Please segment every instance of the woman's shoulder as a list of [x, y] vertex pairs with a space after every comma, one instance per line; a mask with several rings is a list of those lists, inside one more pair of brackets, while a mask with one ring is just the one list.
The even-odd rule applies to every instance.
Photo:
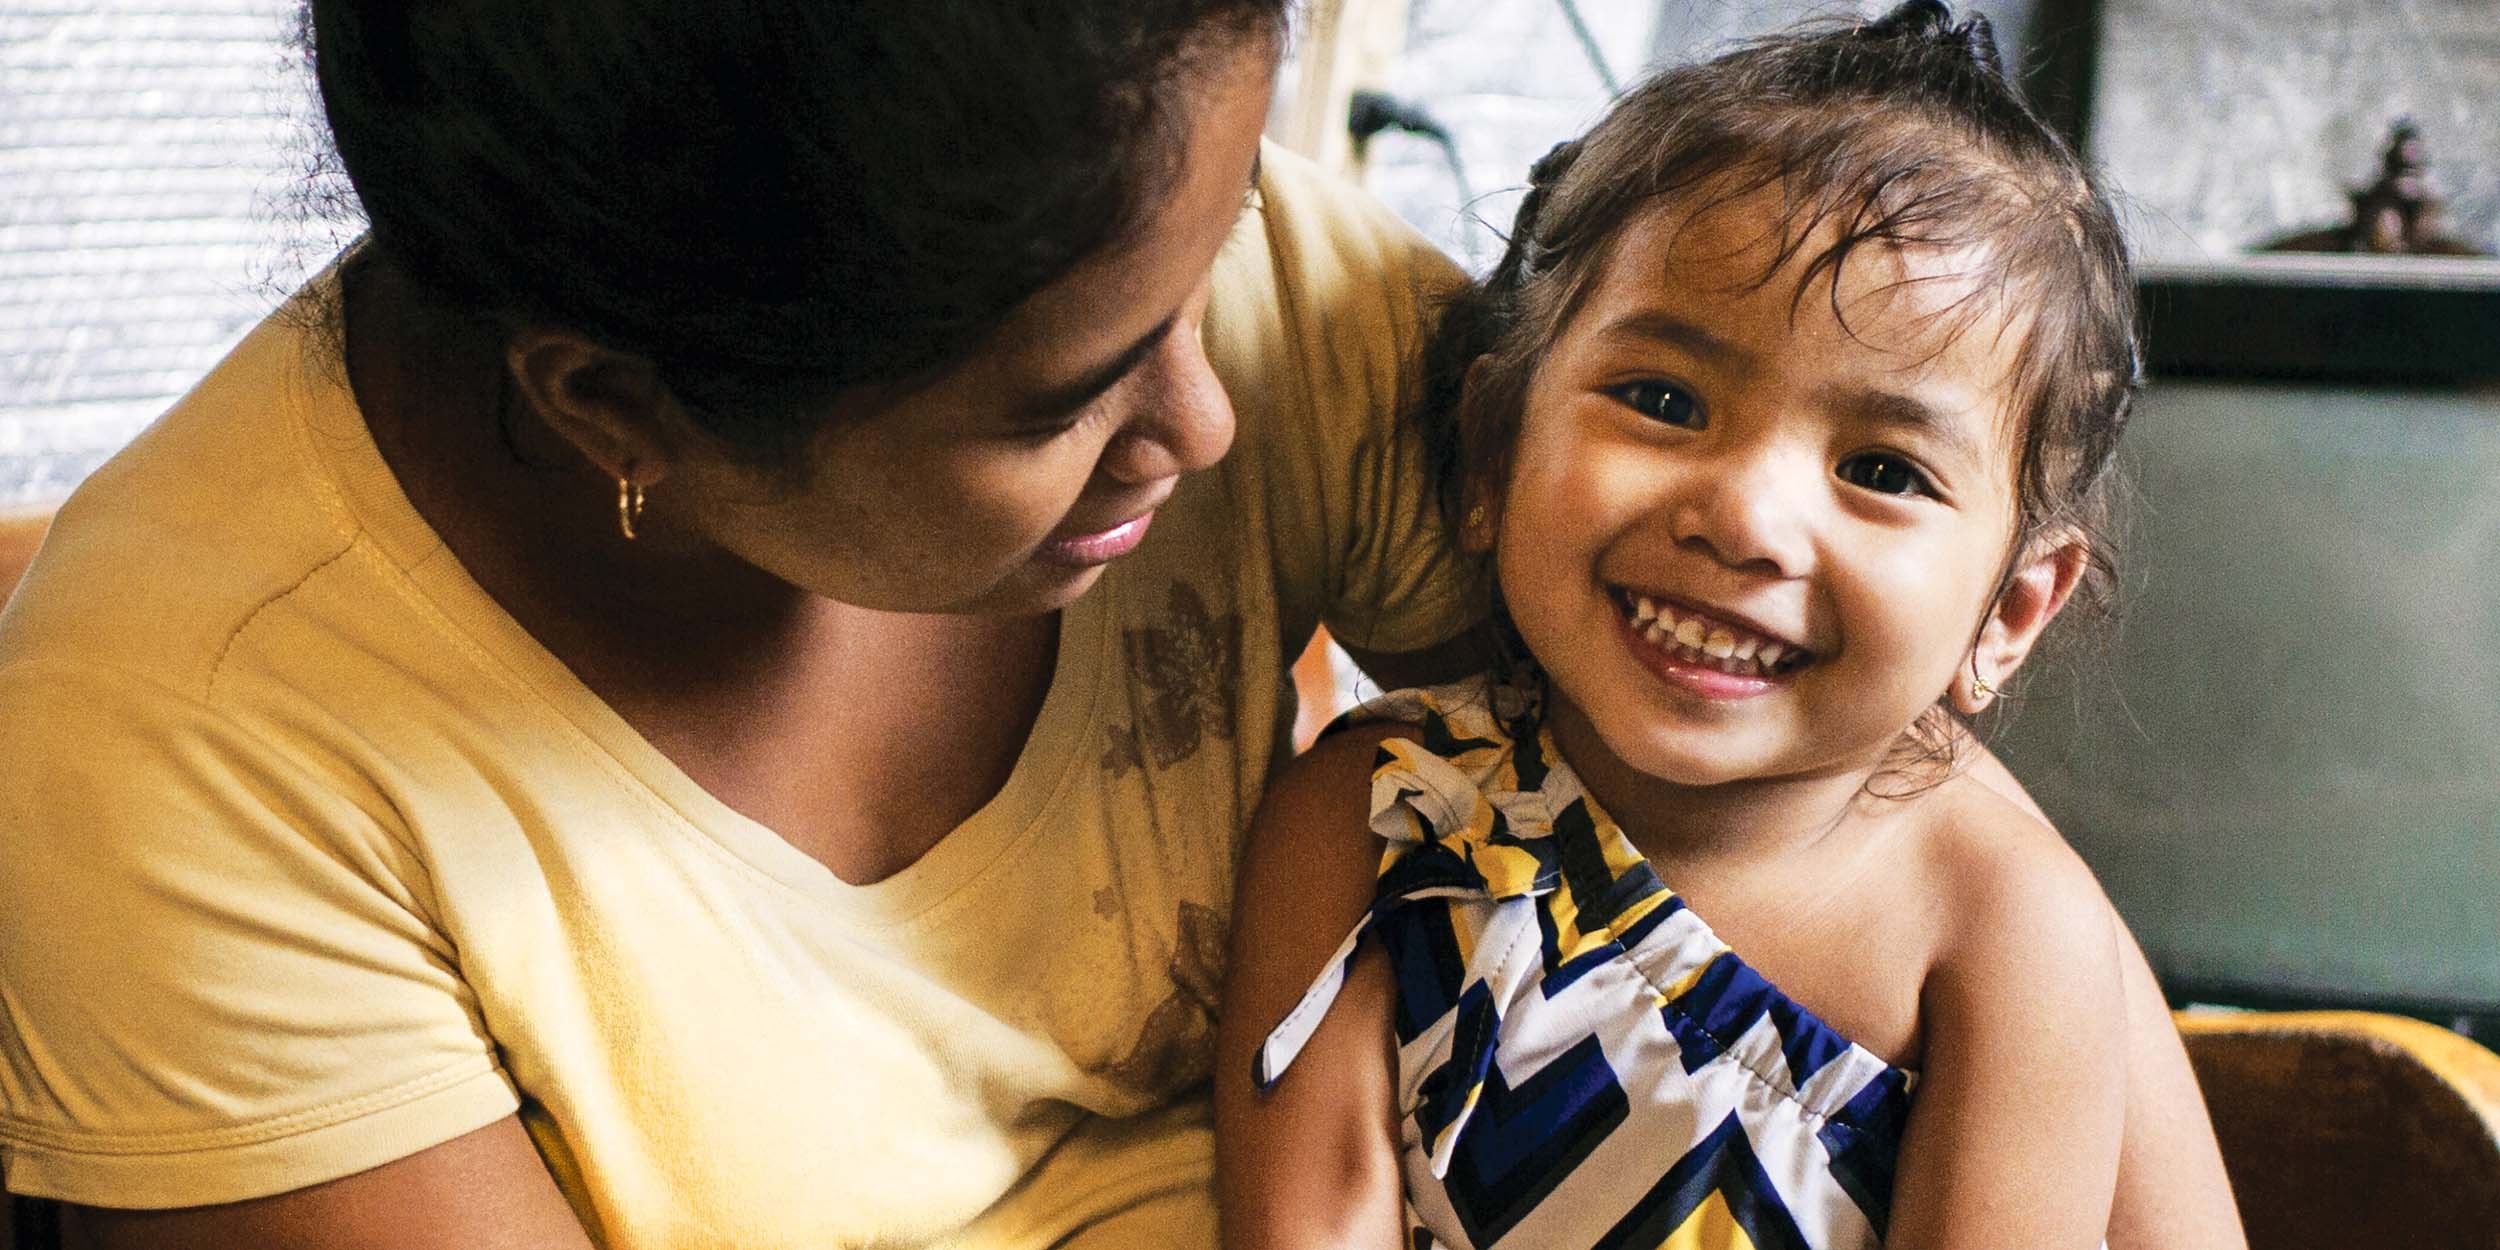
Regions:
[[1464, 281], [1463, 271], [1372, 195], [1286, 148], [1270, 143], [1263, 145], [1254, 209], [1244, 217], [1244, 231], [1256, 230], [1276, 278], [1289, 284], [1316, 283], [1332, 288], [1343, 282], [1347, 292], [1380, 294], [1383, 275], [1405, 276], [1426, 291], [1451, 288]]
[[1433, 308], [1465, 282], [1465, 274], [1427, 240], [1367, 193], [1271, 143], [1263, 148], [1256, 192], [1213, 267], [1204, 336], [1211, 360], [1240, 405], [1246, 397], [1288, 403], [1308, 400], [1330, 418], [1338, 408], [1362, 409], [1372, 400], [1393, 408]]
[[35, 659], [89, 662], [145, 673], [177, 690], [204, 692], [240, 630], [326, 569], [334, 574], [357, 535], [301, 425], [307, 398], [326, 389], [292, 305], [269, 318], [170, 410], [88, 477], [60, 508], [0, 627], [0, 665]]

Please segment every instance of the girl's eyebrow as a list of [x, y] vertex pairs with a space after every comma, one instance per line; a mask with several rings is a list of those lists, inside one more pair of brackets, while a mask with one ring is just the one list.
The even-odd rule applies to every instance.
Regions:
[[1816, 398], [1831, 411], [1845, 412], [1876, 424], [1914, 430], [1925, 438], [1943, 445], [1950, 453], [1972, 465], [1985, 464], [1985, 456], [1969, 425], [1915, 395], [1872, 387], [1835, 384], [1822, 389]]
[[1646, 310], [1624, 316], [1606, 324], [1599, 332], [1601, 338], [1638, 344], [1660, 344], [1681, 349], [1693, 355], [1740, 368], [1750, 368], [1758, 361], [1755, 352], [1720, 337], [1701, 326], [1681, 319], [1661, 310]]

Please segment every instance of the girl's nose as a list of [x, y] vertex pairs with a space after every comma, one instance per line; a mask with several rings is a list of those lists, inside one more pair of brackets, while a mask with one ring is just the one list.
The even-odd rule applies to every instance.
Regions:
[[1694, 466], [1683, 483], [1670, 514], [1674, 538], [1681, 545], [1700, 551], [1732, 569], [1782, 578], [1800, 577], [1809, 567], [1812, 559], [1811, 521], [1814, 498], [1821, 484], [1822, 470], [1819, 459], [1800, 450], [1766, 445], [1731, 449], [1731, 453]]
[[1147, 372], [1134, 415], [1105, 448], [1100, 464], [1102, 471], [1125, 484], [1142, 485], [1213, 465], [1228, 451], [1235, 429], [1233, 408], [1204, 351], [1194, 326], [1175, 326], [1153, 358], [1142, 367]]

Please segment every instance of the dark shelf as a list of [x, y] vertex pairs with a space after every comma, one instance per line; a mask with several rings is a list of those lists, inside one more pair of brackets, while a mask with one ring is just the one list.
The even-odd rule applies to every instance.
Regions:
[[2261, 256], [2213, 266], [2146, 265], [2138, 273], [2145, 318], [2148, 373], [2156, 377], [2192, 377], [2411, 386], [2470, 386], [2500, 381], [2500, 261], [2286, 254]]

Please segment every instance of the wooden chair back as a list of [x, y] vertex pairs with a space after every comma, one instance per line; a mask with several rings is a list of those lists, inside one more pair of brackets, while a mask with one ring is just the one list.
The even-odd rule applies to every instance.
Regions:
[[49, 505], [0, 508], [0, 603], [4, 603], [18, 584], [39, 549], [53, 517], [53, 507]]
[[2347, 1250], [2354, 1247], [2404, 1247], [2408, 1250], [2500, 1250], [2500, 1055], [2446, 1029], [2411, 1019], [2361, 1012], [2223, 1014], [2188, 1012], [2177, 1020], [2212, 1116], [2252, 1250]]

